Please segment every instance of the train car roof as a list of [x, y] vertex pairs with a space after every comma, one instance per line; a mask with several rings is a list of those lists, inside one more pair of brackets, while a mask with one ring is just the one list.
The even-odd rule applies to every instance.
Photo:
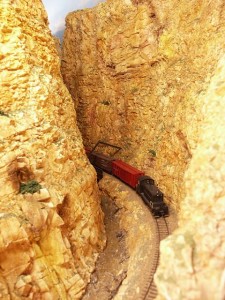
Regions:
[[144, 172], [139, 170], [136, 168], [132, 166], [131, 166], [124, 162], [120, 160], [114, 160], [113, 165], [115, 165], [124, 170], [130, 173], [131, 174], [135, 174], [133, 175], [140, 174], [144, 174]]

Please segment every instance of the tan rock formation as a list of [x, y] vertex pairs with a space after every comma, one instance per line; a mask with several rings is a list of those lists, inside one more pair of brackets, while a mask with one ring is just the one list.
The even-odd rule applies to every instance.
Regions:
[[1, 152], [0, 169], [1, 174], [0, 179], [0, 298], [5, 300], [10, 299], [79, 299], [93, 269], [97, 254], [104, 244], [104, 233], [95, 174], [86, 157], [79, 131], [76, 126], [76, 117], [72, 100], [62, 80], [60, 73], [60, 65], [54, 41], [48, 28], [47, 17], [42, 4], [39, 0], [29, 1], [23, 0], [19, 1], [3, 0], [0, 5], [0, 60], [0, 88], [1, 92], [0, 107], [0, 148]]
[[[156, 280], [163, 296], [165, 296], [158, 299], [164, 299], [169, 294], [171, 299], [225, 299], [225, 221], [224, 217], [225, 209], [225, 188], [224, 184], [225, 174], [225, 169], [223, 165], [225, 157], [225, 141], [224, 137], [225, 123], [225, 54], [220, 59], [218, 66], [215, 71], [207, 91], [202, 100], [202, 104], [205, 114], [200, 131], [199, 140], [189, 167], [186, 172], [185, 177], [186, 197], [181, 205], [180, 224], [180, 229], [173, 235], [161, 244], [161, 250], [162, 254], [161, 265], [157, 273]], [[163, 281], [168, 284], [162, 284]]]
[[56, 47], [60, 60], [61, 58], [62, 53], [61, 46], [61, 42], [59, 38], [55, 36], [53, 36], [53, 38], [55, 42]]
[[225, 27], [224, 0], [215, 1], [199, 0], [195, 1], [127, 0], [109, 0], [93, 9], [68, 14], [63, 51], [63, 76], [77, 106], [78, 125], [81, 130], [86, 145], [92, 145], [100, 139], [123, 146], [123, 159], [144, 170], [154, 178], [165, 194], [167, 199], [180, 213], [180, 230], [162, 244], [162, 262], [157, 274], [157, 282], [162, 299], [224, 299], [224, 241], [224, 199], [225, 195], [224, 184], [224, 136], [225, 126], [224, 119], [225, 93], [223, 87], [225, 43], [224, 39]]
[[[178, 52], [178, 47], [170, 36], [173, 36], [166, 17], [161, 16], [165, 6], [157, 8], [148, 1], [138, 5], [134, 5], [129, 1], [110, 1], [99, 5], [94, 9], [68, 14], [63, 51], [63, 63], [62, 70], [64, 79], [73, 97], [77, 107], [78, 121], [84, 140], [85, 144], [90, 145], [101, 139], [115, 143], [123, 147], [123, 158], [148, 171], [156, 178], [160, 186], [174, 203], [178, 207], [178, 199], [182, 196], [183, 190], [182, 178], [196, 140], [197, 128], [192, 128], [194, 123], [187, 121], [190, 112], [196, 111], [196, 118], [200, 117], [199, 104], [194, 102], [188, 90], [183, 91], [187, 81], [196, 85], [196, 90], [201, 89], [193, 77], [194, 72], [198, 76], [195, 65], [191, 71], [184, 56]], [[171, 26], [175, 33], [181, 39], [177, 32], [172, 22]], [[181, 78], [181, 70], [185, 76], [184, 83]], [[185, 97], [189, 97], [191, 101], [184, 101]], [[193, 41], [189, 41], [191, 46]]]

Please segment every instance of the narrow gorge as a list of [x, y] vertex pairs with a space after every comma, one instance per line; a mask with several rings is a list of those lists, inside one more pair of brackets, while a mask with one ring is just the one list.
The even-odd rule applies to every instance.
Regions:
[[164, 192], [167, 203], [176, 210], [179, 216], [179, 229], [170, 237], [161, 243], [161, 263], [155, 278], [159, 293], [158, 299], [223, 299], [225, 294], [224, 289], [224, 255], [225, 237], [224, 230], [225, 190], [224, 186], [225, 170], [223, 166], [225, 155], [224, 145], [225, 115], [225, 83], [224, 78], [225, 44], [224, 40], [225, 26], [225, 18], [224, 1], [197, 0], [193, 1], [129, 0], [108, 0], [94, 8], [70, 13], [67, 17], [64, 37], [62, 59], [62, 72], [64, 80], [73, 98], [77, 113], [78, 123], [85, 145], [90, 148], [100, 139], [120, 146], [124, 149], [119, 155], [123, 160], [144, 171], [155, 179], [159, 187]]
[[[179, 0], [108, 0], [92, 8], [72, 12], [67, 16], [62, 48], [59, 55], [54, 38], [50, 32], [47, 14], [41, 0], [3, 0], [0, 5], [0, 88], [1, 92], [0, 107], [0, 169], [0, 299], [72, 300], [82, 299], [95, 267], [98, 256], [105, 248], [107, 238], [101, 204], [102, 191], [107, 191], [109, 197], [115, 200], [117, 191], [114, 183], [108, 177], [97, 184], [96, 173], [85, 153], [85, 148], [91, 148], [100, 140], [123, 147], [116, 157], [147, 173], [153, 178], [164, 194], [165, 201], [178, 217], [178, 228], [167, 238], [160, 243], [160, 263], [154, 278], [158, 291], [157, 300], [198, 300], [223, 300], [225, 296], [225, 137], [225, 9], [223, 0]], [[128, 232], [131, 203], [124, 192], [122, 201], [127, 204], [123, 221]], [[141, 214], [134, 209], [135, 223], [139, 224]], [[140, 235], [137, 240], [142, 248]], [[126, 300], [134, 300], [130, 295]]]

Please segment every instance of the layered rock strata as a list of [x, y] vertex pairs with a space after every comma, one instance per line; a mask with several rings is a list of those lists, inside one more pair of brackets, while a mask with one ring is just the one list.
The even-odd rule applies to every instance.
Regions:
[[123, 151], [120, 157], [145, 171], [155, 179], [160, 188], [165, 194], [166, 201], [180, 212], [180, 230], [162, 244], [162, 260], [157, 277], [159, 292], [163, 299], [216, 299], [224, 299], [224, 247], [225, 237], [223, 233], [225, 199], [224, 180], [224, 120], [225, 94], [223, 86], [223, 68], [225, 44], [224, 40], [225, 26], [224, 2], [220, 0], [216, 1], [199, 0], [195, 1], [123, 0], [109, 0], [93, 9], [75, 12], [68, 15], [63, 50], [62, 70], [64, 79], [72, 95], [77, 109], [78, 125], [81, 130], [86, 145], [90, 146], [100, 139], [122, 146]]
[[80, 134], [76, 124], [76, 116], [72, 100], [62, 80], [60, 72], [60, 64], [55, 45], [48, 26], [47, 16], [40, 0], [29, 1], [23, 0], [19, 1], [3, 0], [0, 5], [0, 61], [0, 88], [1, 92], [0, 107], [0, 214], [0, 298], [5, 300], [10, 299], [77, 299], [81, 297], [94, 265], [98, 251], [104, 246], [104, 232], [95, 173], [93, 167], [89, 164], [84, 151]]

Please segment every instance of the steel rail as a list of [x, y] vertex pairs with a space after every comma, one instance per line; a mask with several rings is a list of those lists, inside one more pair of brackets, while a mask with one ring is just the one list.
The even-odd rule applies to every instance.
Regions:
[[152, 257], [153, 257], [152, 262], [147, 271], [147, 275], [145, 281], [145, 283], [141, 291], [141, 295], [140, 300], [152, 300], [156, 298], [157, 294], [157, 289], [154, 282], [154, 275], [157, 269], [159, 261], [160, 255], [159, 251], [160, 241], [167, 237], [169, 234], [169, 228], [167, 223], [166, 218], [160, 217], [162, 218], [155, 219], [155, 240], [154, 251]]

